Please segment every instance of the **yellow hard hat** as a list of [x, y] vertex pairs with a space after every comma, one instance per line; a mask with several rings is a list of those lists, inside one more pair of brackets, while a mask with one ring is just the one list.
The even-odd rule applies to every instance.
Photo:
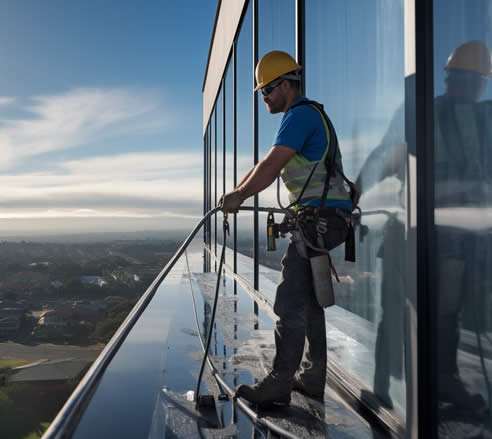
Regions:
[[[274, 80], [288, 73], [300, 70], [301, 68], [293, 58], [288, 53], [281, 51], [271, 51], [263, 56], [256, 66], [255, 74], [257, 83], [257, 85], [254, 91], [258, 90], [265, 86]], [[299, 78], [294, 76], [290, 79], [297, 79]]]
[[446, 66], [445, 64], [445, 69], [459, 69], [475, 72], [492, 78], [492, 63], [490, 50], [488, 48], [484, 43], [478, 40], [472, 40], [461, 45], [454, 50], [449, 57]]

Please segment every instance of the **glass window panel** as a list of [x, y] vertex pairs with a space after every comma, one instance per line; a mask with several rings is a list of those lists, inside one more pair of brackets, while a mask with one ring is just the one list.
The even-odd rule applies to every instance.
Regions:
[[[239, 183], [247, 172], [254, 166], [253, 121], [253, 80], [252, 73], [254, 69], [252, 61], [253, 57], [252, 34], [252, 9], [250, 1], [241, 29], [237, 44], [237, 162], [237, 177]], [[253, 214], [249, 212], [240, 212], [237, 216], [237, 240], [238, 262], [238, 272], [253, 284], [253, 274], [254, 268], [252, 259], [253, 255]], [[253, 206], [253, 197], [245, 201], [244, 206]], [[247, 255], [249, 259], [242, 256]]]
[[459, 437], [468, 437], [484, 425], [489, 425], [480, 434], [484, 437], [490, 434], [490, 402], [492, 307], [492, 193], [491, 189], [492, 163], [492, 88], [490, 82], [492, 35], [492, 1], [434, 0], [434, 180], [436, 256], [435, 274], [436, 284], [437, 347], [436, 360], [438, 371], [437, 393], [439, 401], [439, 437], [458, 437], [449, 431], [459, 431]]
[[[204, 165], [205, 179], [205, 188], [204, 211], [207, 212], [210, 210], [210, 190], [211, 186], [210, 175], [210, 153], [211, 131], [211, 125], [209, 120], [206, 131], [205, 138], [205, 161]], [[207, 222], [204, 227], [204, 242], [207, 248], [210, 249], [210, 234], [209, 236], [210, 228], [210, 222]], [[208, 251], [204, 249], [204, 272], [209, 271], [209, 255]]]
[[[211, 139], [210, 164], [211, 186], [211, 208], [215, 207], [217, 203], [217, 197], [216, 182], [217, 180], [216, 171], [216, 113], [215, 108], [212, 113], [211, 120]], [[212, 215], [210, 224], [211, 230], [211, 250], [215, 255], [216, 246], [215, 242], [216, 230], [216, 215]], [[211, 266], [216, 266], [213, 262]]]
[[[217, 202], [224, 192], [225, 186], [223, 167], [224, 161], [223, 159], [225, 146], [223, 136], [223, 90], [222, 87], [218, 95], [216, 105], [217, 140], [217, 154], [216, 158], [217, 168]], [[221, 246], [223, 242], [222, 221], [222, 214], [216, 215], [217, 223], [217, 242], [218, 246]], [[217, 253], [220, 257], [220, 247], [218, 247]]]
[[[232, 63], [230, 60], [225, 78], [225, 92], [226, 100], [224, 112], [225, 114], [225, 123], [226, 127], [225, 134], [226, 156], [226, 193], [231, 191], [235, 188], [234, 181], [234, 131], [233, 123], [234, 119], [233, 98], [233, 72]], [[234, 248], [234, 223], [232, 215], [229, 221], [230, 234], [227, 238], [227, 248]], [[227, 263], [231, 266], [233, 266], [233, 260], [226, 257]]]
[[[273, 0], [259, 2], [259, 19], [258, 42], [259, 58], [273, 50], [281, 50], [291, 54], [295, 59], [295, 0]], [[277, 250], [273, 252], [266, 252], [266, 214], [259, 214], [259, 261], [261, 274], [259, 280], [259, 289], [265, 294], [274, 295], [276, 284], [280, 278], [280, 261], [287, 246], [287, 239], [277, 239]], [[258, 106], [259, 160], [263, 159], [271, 148], [284, 113], [270, 114], [262, 100], [260, 92]], [[277, 207], [277, 181], [259, 194], [259, 207]], [[283, 183], [280, 184], [282, 204], [287, 205], [287, 197]], [[275, 221], [279, 222], [282, 218], [278, 216]]]
[[[209, 152], [210, 132], [208, 124], [207, 126], [204, 138], [204, 162], [203, 166], [204, 178], [204, 208], [203, 206], [204, 213], [208, 212], [209, 208], [208, 200], [209, 188], [209, 177], [208, 172], [209, 174], [208, 167], [209, 163], [208, 158]], [[204, 243], [207, 244], [207, 225], [206, 223], [203, 229], [204, 237]]]
[[[209, 210], [213, 208], [214, 204], [214, 187], [215, 183], [213, 162], [214, 163], [215, 142], [214, 137], [214, 119], [212, 114], [209, 124], [209, 150], [208, 154], [209, 166], [208, 176], [209, 180]], [[214, 219], [215, 218], [211, 217], [208, 225], [209, 229], [208, 234], [209, 238], [209, 243], [208, 243], [210, 251], [214, 250], [213, 249], [214, 237], [213, 233], [214, 227]], [[209, 270], [211, 266], [210, 264], [211, 258], [207, 261], [209, 262], [208, 266]]]
[[404, 18], [403, 0], [396, 0], [327, 2], [323, 0], [306, 0], [306, 95], [323, 104], [336, 129], [343, 159], [344, 172], [349, 179], [357, 182], [361, 191], [362, 225], [356, 229], [356, 263], [344, 262], [344, 245], [332, 251], [332, 259], [342, 282], [334, 284], [336, 305], [327, 309], [326, 315], [329, 357], [340, 364], [345, 371], [354, 375], [379, 398], [380, 403], [392, 407], [405, 419], [405, 376], [403, 356], [404, 337], [405, 267], [405, 174], [406, 144], [404, 136], [404, 47], [403, 40]]

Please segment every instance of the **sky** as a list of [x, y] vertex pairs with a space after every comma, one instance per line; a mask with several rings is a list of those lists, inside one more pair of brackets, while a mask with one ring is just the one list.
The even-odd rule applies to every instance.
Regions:
[[202, 211], [202, 162], [203, 148], [202, 125], [202, 87], [217, 4], [216, 0], [145, 0], [89, 0], [1, 0], [0, 6], [0, 239], [7, 236], [150, 230], [189, 229], [198, 222]]

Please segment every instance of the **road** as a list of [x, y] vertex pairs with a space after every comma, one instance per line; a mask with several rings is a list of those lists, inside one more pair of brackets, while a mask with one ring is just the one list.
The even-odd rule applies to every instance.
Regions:
[[95, 360], [103, 348], [103, 345], [85, 347], [66, 345], [43, 344], [35, 345], [27, 345], [15, 343], [0, 343], [0, 358], [12, 358], [30, 360], [35, 361], [41, 359], [54, 359], [75, 358], [87, 360], [91, 361]]

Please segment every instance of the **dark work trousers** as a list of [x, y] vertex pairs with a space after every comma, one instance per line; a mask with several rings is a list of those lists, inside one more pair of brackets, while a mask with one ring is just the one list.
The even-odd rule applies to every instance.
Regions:
[[[324, 310], [318, 303], [313, 288], [311, 269], [307, 254], [294, 233], [290, 240], [288, 248], [282, 260], [281, 280], [277, 288], [275, 301], [273, 310], [278, 317], [275, 329], [276, 354], [274, 359], [272, 374], [278, 379], [282, 380], [286, 386], [292, 387], [293, 377], [301, 364], [306, 338], [308, 343], [305, 356], [300, 373], [304, 383], [312, 390], [323, 390], [325, 385], [327, 352]], [[330, 230], [322, 236], [326, 247], [329, 251], [344, 242], [347, 234], [347, 225], [343, 218], [334, 215], [327, 218]], [[316, 242], [317, 236], [313, 222], [306, 224], [304, 232], [311, 242]], [[331, 270], [328, 265], [326, 269]]]

